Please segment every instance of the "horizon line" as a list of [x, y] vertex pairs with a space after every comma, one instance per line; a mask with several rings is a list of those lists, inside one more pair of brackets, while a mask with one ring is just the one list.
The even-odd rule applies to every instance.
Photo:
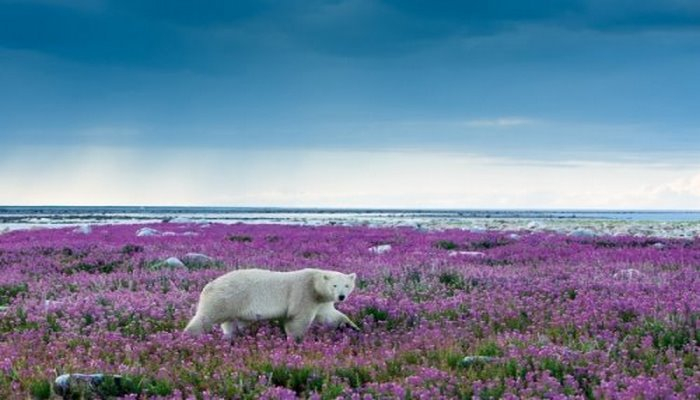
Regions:
[[186, 209], [204, 208], [209, 209], [256, 210], [291, 211], [354, 211], [377, 212], [408, 211], [439, 212], [569, 212], [592, 213], [598, 212], [659, 213], [669, 212], [680, 213], [700, 213], [700, 208], [694, 209], [657, 208], [653, 209], [635, 208], [523, 208], [512, 207], [496, 208], [472, 207], [459, 208], [449, 207], [398, 207], [394, 206], [380, 207], [375, 206], [371, 207], [314, 206], [270, 206], [258, 205], [254, 206], [246, 205], [225, 206], [219, 205], [65, 205], [4, 205], [0, 204], [0, 208], [35, 208], [74, 208], [78, 209], [99, 208], [113, 209], [120, 208], [149, 209], [161, 208]]

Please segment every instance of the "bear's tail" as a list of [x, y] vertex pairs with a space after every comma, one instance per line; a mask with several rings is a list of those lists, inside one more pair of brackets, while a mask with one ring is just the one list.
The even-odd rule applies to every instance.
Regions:
[[184, 332], [195, 335], [199, 335], [205, 332], [211, 324], [207, 324], [205, 320], [200, 314], [196, 314], [189, 322], [187, 326], [185, 327]]

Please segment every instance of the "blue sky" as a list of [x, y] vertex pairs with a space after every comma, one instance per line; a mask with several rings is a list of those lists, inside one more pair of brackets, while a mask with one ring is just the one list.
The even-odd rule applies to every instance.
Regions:
[[146, 0], [0, 0], [0, 204], [143, 204], [378, 207], [525, 208], [700, 208], [700, 3], [692, 0], [426, 1], [363, 0], [290, 2], [264, 1], [159, 2]]

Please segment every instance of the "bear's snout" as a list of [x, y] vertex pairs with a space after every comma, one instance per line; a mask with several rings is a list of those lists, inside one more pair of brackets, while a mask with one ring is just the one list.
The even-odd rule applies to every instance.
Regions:
[[346, 297], [344, 294], [340, 294], [339, 297], [338, 295], [339, 301], [344, 301]]

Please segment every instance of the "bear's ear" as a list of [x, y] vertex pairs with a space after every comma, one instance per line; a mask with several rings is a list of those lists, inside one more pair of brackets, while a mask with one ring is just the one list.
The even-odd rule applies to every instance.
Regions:
[[331, 278], [327, 275], [323, 275], [323, 279], [325, 280], [329, 280]]
[[356, 273], [352, 273], [348, 275], [353, 279], [351, 280], [355, 281], [356, 279]]

